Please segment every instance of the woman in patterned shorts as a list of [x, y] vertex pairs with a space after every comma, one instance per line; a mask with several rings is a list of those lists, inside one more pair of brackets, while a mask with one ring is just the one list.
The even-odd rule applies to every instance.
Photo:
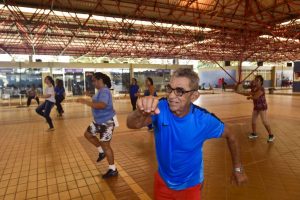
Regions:
[[114, 117], [116, 113], [115, 112], [113, 107], [112, 96], [109, 89], [111, 86], [111, 82], [110, 78], [106, 75], [100, 72], [96, 72], [93, 76], [92, 80], [95, 87], [98, 91], [92, 98], [92, 101], [85, 99], [78, 99], [77, 101], [91, 107], [94, 119], [91, 123], [87, 129], [84, 134], [88, 141], [98, 148], [99, 152], [98, 162], [106, 157], [109, 164], [108, 171], [101, 177], [107, 178], [119, 175], [114, 162], [114, 156], [113, 151], [110, 144], [115, 126]]

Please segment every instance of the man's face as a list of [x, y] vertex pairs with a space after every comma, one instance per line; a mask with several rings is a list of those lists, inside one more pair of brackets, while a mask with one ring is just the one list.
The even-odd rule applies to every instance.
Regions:
[[199, 96], [199, 95], [198, 91], [192, 91], [190, 90], [194, 90], [196, 88], [190, 88], [190, 81], [188, 78], [182, 77], [172, 77], [170, 81], [170, 85], [172, 89], [180, 88], [184, 90], [185, 91], [191, 91], [183, 94], [182, 96], [179, 96], [175, 94], [175, 91], [173, 91], [169, 93], [167, 93], [167, 97], [170, 109], [175, 115], [181, 114], [179, 113], [188, 114], [184, 112], [187, 111], [188, 111], [190, 106], [191, 102], [195, 101]]

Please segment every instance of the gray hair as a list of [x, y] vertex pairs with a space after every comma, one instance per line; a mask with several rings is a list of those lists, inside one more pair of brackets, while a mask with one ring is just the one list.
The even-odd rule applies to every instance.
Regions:
[[190, 80], [190, 84], [189, 84], [191, 89], [194, 90], [198, 90], [199, 86], [199, 77], [197, 73], [192, 70], [194, 69], [188, 68], [180, 68], [178, 69], [177, 69], [173, 72], [172, 77], [184, 77]]

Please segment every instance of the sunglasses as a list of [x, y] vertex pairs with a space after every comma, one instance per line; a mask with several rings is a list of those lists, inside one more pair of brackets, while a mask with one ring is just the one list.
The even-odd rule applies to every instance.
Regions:
[[187, 93], [195, 91], [198, 91], [196, 90], [191, 90], [187, 91], [184, 89], [179, 87], [175, 88], [172, 88], [169, 84], [165, 86], [166, 93], [171, 94], [174, 90], [174, 93], [175, 95], [180, 97]]

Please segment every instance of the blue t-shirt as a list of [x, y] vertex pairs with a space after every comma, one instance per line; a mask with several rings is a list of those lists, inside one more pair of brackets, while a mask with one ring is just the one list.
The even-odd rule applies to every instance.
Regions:
[[92, 112], [93, 114], [94, 120], [97, 124], [101, 124], [107, 122], [107, 121], [112, 119], [115, 114], [113, 107], [112, 97], [110, 91], [107, 87], [103, 87], [105, 88], [101, 88], [92, 98], [93, 102], [102, 102], [106, 104], [106, 107], [103, 109], [96, 109], [92, 108]]
[[64, 87], [57, 87], [57, 85], [54, 89], [56, 95], [60, 96], [64, 95], [65, 91]]
[[133, 98], [138, 98], [134, 95], [138, 92], [139, 89], [139, 86], [137, 85], [131, 85], [130, 88], [130, 97]]
[[155, 133], [156, 151], [158, 163], [158, 171], [160, 175], [169, 188], [175, 190], [182, 190], [196, 185], [203, 182], [204, 177], [203, 170], [202, 147], [204, 142], [208, 139], [221, 137], [224, 130], [224, 124], [217, 117], [203, 109], [195, 105], [191, 104], [189, 113], [182, 118], [178, 117], [171, 112], [166, 98], [162, 98], [159, 102], [158, 107], [160, 111], [160, 114], [152, 116], [152, 122], [154, 126]]

